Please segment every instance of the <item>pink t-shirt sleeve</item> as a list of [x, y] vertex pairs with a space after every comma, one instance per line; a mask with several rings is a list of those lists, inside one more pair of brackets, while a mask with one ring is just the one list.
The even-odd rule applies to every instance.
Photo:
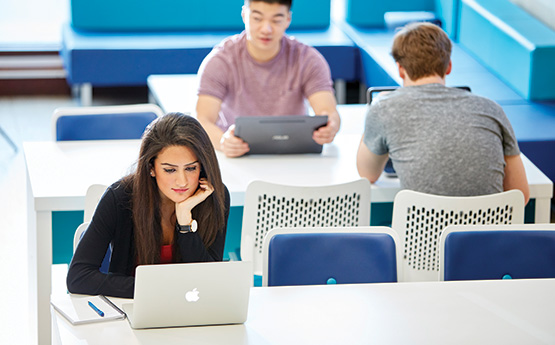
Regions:
[[221, 100], [223, 100], [228, 91], [228, 86], [230, 79], [229, 65], [224, 60], [222, 56], [217, 54], [217, 51], [213, 50], [205, 59], [199, 68], [198, 75], [201, 76], [199, 84], [198, 95], [207, 95], [215, 97]]
[[333, 92], [333, 89], [330, 69], [328, 64], [324, 57], [314, 48], [309, 48], [305, 65], [302, 70], [303, 78], [302, 76], [304, 88], [303, 92], [306, 98], [310, 97], [313, 94], [320, 91], [328, 91]]

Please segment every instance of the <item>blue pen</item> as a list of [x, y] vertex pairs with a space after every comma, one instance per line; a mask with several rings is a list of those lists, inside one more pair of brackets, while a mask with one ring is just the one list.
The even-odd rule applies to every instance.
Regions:
[[99, 316], [104, 317], [104, 312], [99, 309], [90, 301], [88, 301], [88, 304]]

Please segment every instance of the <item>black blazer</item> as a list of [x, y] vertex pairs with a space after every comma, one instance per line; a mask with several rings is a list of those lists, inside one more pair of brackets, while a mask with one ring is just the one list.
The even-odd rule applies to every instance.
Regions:
[[[133, 298], [134, 288], [136, 260], [134, 240], [134, 229], [131, 206], [131, 187], [119, 181], [109, 187], [101, 199], [89, 226], [79, 243], [70, 264], [67, 279], [67, 288], [72, 293], [95, 295], [99, 294], [117, 297]], [[209, 248], [205, 247], [198, 233], [177, 234], [176, 242], [181, 258], [180, 262], [197, 262], [222, 261], [227, 227], [227, 222], [217, 236], [214, 242]], [[112, 250], [108, 274], [98, 271], [110, 243]], [[225, 188], [225, 215], [226, 223], [229, 214], [230, 200], [229, 191]]]

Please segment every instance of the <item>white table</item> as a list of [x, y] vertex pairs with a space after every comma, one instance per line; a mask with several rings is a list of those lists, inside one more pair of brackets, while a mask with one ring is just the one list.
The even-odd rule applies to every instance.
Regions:
[[[555, 279], [540, 280], [507, 280], [485, 281], [405, 283], [252, 288], [247, 323], [240, 325], [173, 328], [142, 330], [134, 330], [130, 328], [127, 320], [114, 321], [72, 327], [60, 314], [54, 313], [54, 339], [64, 344], [179, 344], [338, 344], [555, 344], [554, 314], [555, 306]], [[117, 305], [129, 301], [115, 298]]]
[[[49, 296], [51, 288], [52, 240], [52, 211], [62, 211], [83, 210], [86, 190], [92, 184], [98, 183], [109, 185], [128, 173], [138, 155], [140, 140], [117, 140], [113, 141], [42, 142], [27, 142], [23, 144], [27, 168], [28, 188], [28, 229], [30, 264], [30, 306], [38, 306], [32, 320], [37, 320], [37, 334], [40, 344], [48, 344], [50, 339], [50, 323]], [[364, 107], [359, 105], [338, 106], [342, 121], [341, 129], [333, 143], [324, 146], [323, 154], [258, 156], [247, 156], [239, 158], [228, 158], [218, 153], [223, 180], [231, 194], [231, 206], [243, 206], [246, 187], [252, 180], [259, 179], [282, 184], [316, 186], [349, 182], [359, 178], [356, 168], [356, 154], [364, 124]], [[530, 197], [536, 200], [535, 221], [539, 223], [548, 223], [550, 218], [550, 202], [553, 192], [553, 184], [536, 166], [523, 156], [524, 163], [530, 187]], [[399, 180], [382, 176], [372, 187], [371, 202], [392, 202], [399, 189]]]
[[[166, 112], [183, 112], [195, 115], [197, 80], [197, 74], [179, 74], [177, 75], [150, 75], [147, 79], [148, 88], [151, 101], [156, 103]], [[341, 105], [337, 107], [342, 120], [340, 134], [335, 142], [341, 150], [349, 146], [352, 150], [342, 150], [339, 163], [348, 168], [342, 170], [352, 179], [359, 177], [349, 168], [356, 165], [356, 149], [352, 149], [353, 145], [357, 145], [364, 128], [364, 117], [366, 110], [366, 104], [358, 104], [356, 105]], [[548, 223], [550, 219], [550, 205], [553, 194], [553, 182], [522, 154], [530, 189], [531, 198], [536, 199], [535, 223]], [[372, 202], [382, 202], [393, 201], [389, 197], [395, 194], [385, 190], [378, 191], [373, 189]], [[289, 184], [294, 184], [296, 180], [281, 179], [277, 176], [282, 168], [276, 164], [271, 164], [274, 161], [261, 159], [261, 165], [268, 162], [273, 168], [268, 170], [276, 173], [271, 177]], [[397, 179], [393, 181], [385, 179], [382, 176], [375, 186], [389, 188], [391, 183], [398, 183]], [[325, 165], [316, 165], [314, 171], [325, 169]], [[332, 154], [333, 147], [327, 147], [325, 153]], [[256, 162], [251, 162], [253, 169], [258, 167]], [[311, 183], [309, 178], [308, 185], [315, 185], [319, 183]], [[231, 164], [230, 168], [239, 168]], [[222, 164], [222, 169], [225, 170], [225, 164]], [[320, 181], [317, 177], [315, 181]]]
[[147, 84], [149, 91], [149, 102], [158, 104], [165, 112], [179, 112], [195, 114], [196, 110], [198, 83], [197, 74], [177, 74], [175, 75], [150, 75], [147, 79]]

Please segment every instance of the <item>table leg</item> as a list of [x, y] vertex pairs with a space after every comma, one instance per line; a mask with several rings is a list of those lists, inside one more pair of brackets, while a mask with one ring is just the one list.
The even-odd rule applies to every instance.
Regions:
[[551, 200], [550, 198], [536, 198], [535, 201], [535, 216], [534, 223], [550, 223]]
[[[38, 345], [51, 344], [51, 318], [50, 305], [51, 283], [52, 247], [52, 219], [51, 212], [47, 211], [43, 211], [35, 212], [34, 199], [31, 194], [28, 199], [28, 236], [29, 258], [29, 303], [31, 326], [31, 339], [36, 339]], [[31, 187], [28, 185], [28, 193], [32, 194]]]
[[336, 96], [337, 104], [346, 104], [346, 84], [345, 80], [340, 79], [336, 79], [334, 83], [335, 90]]

